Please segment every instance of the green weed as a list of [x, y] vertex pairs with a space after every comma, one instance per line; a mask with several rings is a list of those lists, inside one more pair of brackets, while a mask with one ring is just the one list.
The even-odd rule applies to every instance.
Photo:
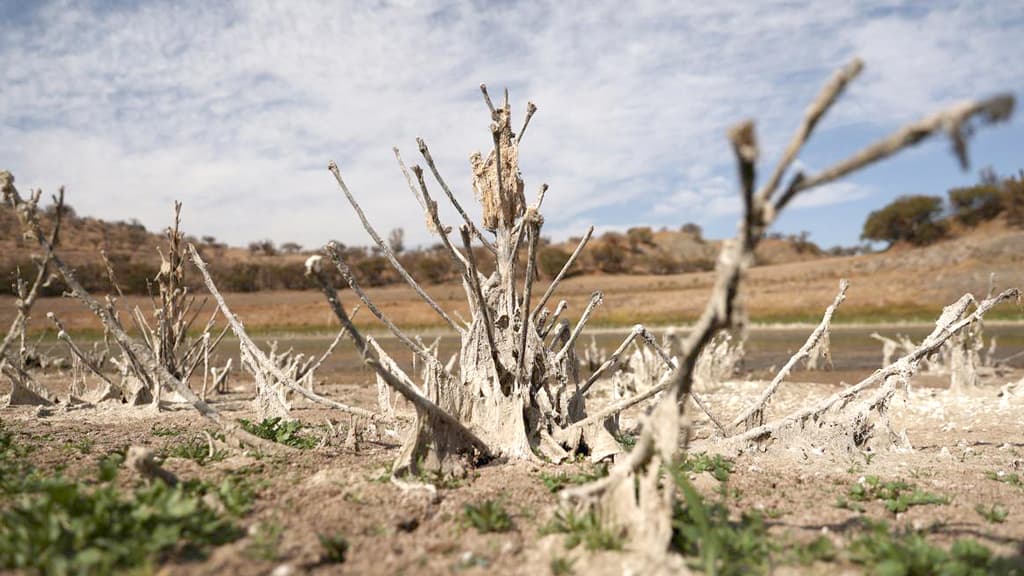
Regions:
[[574, 570], [573, 568], [575, 561], [564, 557], [559, 556], [552, 559], [550, 563], [550, 569], [553, 576], [569, 576], [573, 574]]
[[265, 419], [257, 424], [245, 419], [239, 419], [239, 423], [244, 430], [261, 438], [297, 448], [304, 449], [311, 449], [317, 446], [319, 442], [315, 437], [298, 434], [303, 428], [302, 423], [296, 420], [284, 421], [278, 417]]
[[684, 456], [680, 469], [684, 472], [695, 473], [708, 472], [720, 482], [724, 482], [728, 480], [733, 470], [734, 465], [733, 461], [718, 454], [710, 455], [702, 452], [694, 454], [688, 454]]
[[489, 500], [476, 504], [467, 503], [463, 507], [463, 519], [481, 533], [497, 533], [510, 531], [513, 525], [511, 516], [500, 502]]
[[625, 541], [621, 534], [609, 530], [604, 527], [595, 513], [578, 514], [571, 510], [558, 510], [547, 525], [541, 528], [541, 534], [563, 533], [567, 535], [565, 542], [566, 548], [571, 549], [581, 544], [588, 550], [622, 550]]
[[318, 534], [319, 541], [323, 550], [321, 558], [321, 562], [339, 564], [345, 562], [350, 545], [346, 538], [340, 534], [330, 535]]
[[901, 481], [889, 481], [883, 482], [878, 476], [866, 476], [863, 481], [855, 484], [851, 487], [847, 495], [850, 500], [858, 502], [879, 501], [883, 502], [887, 510], [893, 513], [901, 513], [914, 506], [940, 504], [948, 504], [950, 499], [921, 490], [914, 485]]
[[187, 438], [170, 445], [164, 451], [164, 456], [169, 457], [180, 458], [192, 460], [202, 465], [223, 460], [227, 457], [228, 453], [224, 450], [215, 448], [211, 455], [210, 446], [205, 436], [199, 435], [193, 435]]
[[976, 512], [983, 518], [990, 523], [1004, 523], [1010, 513], [1005, 506], [997, 503], [987, 507], [981, 504], [977, 504], [975, 508]]
[[540, 476], [542, 482], [549, 491], [553, 493], [558, 492], [570, 485], [581, 485], [603, 477], [608, 475], [607, 465], [599, 465], [588, 471], [583, 471], [571, 474], [561, 471], [554, 473], [542, 472]]
[[275, 520], [270, 520], [256, 525], [251, 531], [250, 536], [250, 540], [245, 550], [246, 555], [253, 559], [265, 561], [275, 561], [280, 557], [279, 548], [282, 537], [283, 529], [282, 525]]
[[909, 532], [901, 534], [892, 534], [885, 522], [867, 523], [865, 532], [852, 541], [849, 547], [850, 561], [868, 567], [872, 573], [879, 574], [982, 576], [992, 574], [1014, 574], [1018, 568], [1012, 566], [1008, 560], [996, 558], [988, 548], [971, 539], [961, 539], [954, 542], [948, 551], [928, 543], [920, 532]]

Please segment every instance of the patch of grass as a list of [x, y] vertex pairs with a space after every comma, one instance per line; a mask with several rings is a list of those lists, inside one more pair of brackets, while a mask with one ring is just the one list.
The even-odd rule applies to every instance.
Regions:
[[231, 514], [237, 517], [241, 517], [250, 512], [257, 492], [248, 479], [234, 476], [228, 476], [222, 480], [220, 484], [216, 486], [216, 494], [224, 508]]
[[180, 428], [171, 426], [163, 426], [159, 424], [154, 424], [151, 428], [151, 434], [156, 437], [171, 437], [180, 435], [184, 430]]
[[991, 471], [985, 473], [986, 478], [1010, 485], [1024, 490], [1024, 479], [1018, 473], [1010, 473]]
[[541, 481], [550, 492], [554, 493], [558, 492], [571, 485], [581, 485], [603, 477], [608, 475], [607, 465], [599, 465], [588, 471], [583, 471], [570, 474], [564, 471], [560, 471], [555, 473], [542, 472], [540, 475]]
[[[439, 471], [428, 470], [421, 460], [418, 465], [419, 472], [416, 476], [421, 482], [432, 485], [438, 488], [452, 490], [467, 486], [479, 475], [475, 472], [470, 472], [463, 476], [457, 476]], [[382, 482], [389, 482], [391, 478], [390, 472], [386, 472], [386, 475], [382, 477]]]
[[510, 515], [501, 503], [493, 500], [487, 500], [477, 504], [468, 503], [463, 506], [463, 519], [481, 533], [498, 533], [510, 531], [513, 526], [512, 519]]
[[270, 520], [256, 525], [250, 531], [250, 540], [245, 550], [245, 554], [251, 558], [257, 560], [268, 561], [276, 561], [279, 557], [279, 547], [283, 532], [283, 528], [281, 524], [275, 520]]
[[588, 550], [622, 550], [625, 541], [621, 534], [606, 529], [601, 523], [597, 515], [593, 512], [578, 514], [571, 510], [558, 510], [547, 525], [541, 528], [541, 534], [563, 533], [567, 535], [565, 542], [566, 548], [571, 549], [581, 544]]
[[1007, 508], [1001, 504], [997, 503], [987, 507], [982, 504], [977, 504], [975, 510], [980, 516], [990, 523], [1004, 523], [1010, 513]]
[[798, 546], [793, 546], [789, 552], [789, 560], [794, 563], [804, 566], [810, 566], [818, 562], [832, 562], [838, 557], [838, 551], [830, 539], [824, 536], [821, 536], [806, 544]]
[[71, 448], [81, 454], [86, 455], [91, 453], [93, 449], [94, 445], [94, 441], [91, 439], [86, 437], [75, 441], [70, 444], [70, 448]]
[[858, 502], [879, 501], [883, 502], [887, 510], [893, 513], [901, 513], [914, 506], [940, 504], [949, 504], [949, 499], [944, 496], [937, 495], [921, 490], [914, 485], [901, 481], [882, 481], [878, 476], [866, 476], [862, 481], [855, 484], [851, 487], [847, 495], [850, 500]]
[[323, 551], [321, 558], [321, 563], [327, 563], [340, 564], [345, 562], [348, 551], [350, 547], [349, 543], [345, 537], [339, 534], [330, 535], [318, 534], [318, 538]]
[[285, 421], [278, 417], [265, 419], [257, 424], [245, 419], [239, 419], [239, 423], [244, 430], [261, 438], [297, 448], [304, 449], [311, 449], [317, 446], [319, 442], [316, 438], [298, 433], [303, 429], [303, 424], [297, 420]]
[[684, 466], [676, 466], [672, 476], [681, 494], [673, 513], [672, 526], [672, 547], [686, 557], [692, 569], [726, 576], [769, 573], [780, 564], [799, 564], [807, 567], [817, 562], [832, 562], [841, 554], [827, 537], [820, 537], [806, 544], [769, 535], [763, 516], [758, 512], [742, 513], [736, 520], [728, 507], [728, 494], [726, 490], [718, 490], [718, 501], [706, 502], [690, 483]]
[[726, 482], [729, 478], [733, 470], [734, 465], [733, 461], [718, 454], [712, 455], [701, 452], [702, 453], [689, 454], [685, 455], [680, 466], [680, 470], [684, 472], [693, 473], [709, 472], [717, 480], [721, 482]]
[[228, 454], [225, 450], [214, 448], [213, 453], [210, 452], [210, 446], [206, 438], [201, 435], [193, 435], [168, 446], [164, 451], [164, 456], [169, 457], [180, 458], [192, 460], [202, 465], [213, 462], [224, 460]]
[[16, 441], [14, 433], [10, 431], [0, 421], [0, 494], [17, 493], [22, 491], [26, 485], [34, 482], [34, 474], [26, 459], [32, 448]]
[[846, 497], [840, 496], [836, 499], [834, 506], [841, 509], [847, 509], [859, 513], [865, 513], [865, 508], [861, 505], [856, 502], [850, 502]]
[[553, 576], [569, 576], [573, 574], [574, 570], [573, 568], [575, 561], [568, 558], [558, 556], [553, 558], [550, 563], [550, 569]]
[[174, 487], [158, 482], [136, 488], [130, 493], [123, 493], [113, 481], [121, 455], [115, 453], [103, 459], [97, 485], [90, 489], [85, 483], [60, 476], [39, 479], [32, 484], [19, 486], [22, 491], [0, 514], [0, 567], [13, 570], [26, 570], [50, 574], [103, 574], [132, 567], [145, 566], [171, 558], [186, 560], [204, 557], [209, 549], [240, 537], [241, 532], [230, 518], [218, 513], [204, 502], [205, 488], [197, 483], [185, 483]]
[[852, 562], [868, 567], [874, 574], [939, 575], [964, 575], [1013, 574], [1018, 567], [1012, 566], [1009, 560], [996, 558], [988, 548], [971, 539], [956, 540], [948, 551], [928, 543], [920, 532], [909, 532], [901, 534], [892, 534], [885, 522], [867, 523], [865, 532], [850, 543], [849, 555]]
[[738, 522], [730, 522], [730, 512], [723, 500], [707, 504], [686, 478], [685, 467], [681, 466], [673, 477], [683, 496], [673, 513], [673, 547], [684, 555], [694, 560], [694, 568], [698, 568], [709, 574], [736, 575], [768, 572], [773, 547], [761, 515], [757, 513], [743, 513]]

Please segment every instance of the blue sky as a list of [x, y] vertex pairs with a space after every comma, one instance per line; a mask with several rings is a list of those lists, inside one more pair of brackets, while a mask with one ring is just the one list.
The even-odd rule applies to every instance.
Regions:
[[[594, 223], [599, 231], [644, 225], [676, 227], [693, 220], [714, 238], [733, 234], [738, 205], [732, 156], [724, 135], [729, 125], [746, 118], [756, 118], [762, 149], [762, 173], [767, 173], [811, 99], [832, 71], [856, 55], [867, 62], [864, 73], [823, 123], [799, 161], [817, 170], [919, 116], [961, 99], [1024, 89], [1024, 4], [1013, 0], [983, 2], [647, 2], [527, 3], [447, 2], [43, 2], [0, 0], [0, 71], [0, 167], [13, 171], [21, 188], [68, 189], [69, 201], [81, 213], [112, 219], [138, 218], [153, 230], [167, 225], [175, 198], [185, 202], [184, 225], [189, 232], [239, 244], [265, 237], [315, 247], [333, 238], [352, 245], [368, 242], [325, 167], [333, 158], [379, 230], [403, 227], [411, 244], [432, 242], [390, 151], [397, 145], [408, 163], [417, 163], [416, 136], [425, 138], [448, 181], [471, 210], [469, 154], [489, 147], [488, 116], [476, 86], [485, 81], [496, 95], [506, 85], [519, 119], [528, 99], [540, 107], [523, 142], [521, 164], [530, 194], [546, 181], [545, 234], [560, 240]], [[973, 182], [984, 165], [1004, 174], [1024, 168], [1024, 115], [1018, 114], [1009, 125], [980, 132], [972, 143], [972, 171], [961, 173], [945, 141], [936, 141], [804, 198], [776, 225], [780, 232], [808, 231], [822, 245], [856, 243], [865, 215], [903, 193], [944, 194], [948, 188]]]

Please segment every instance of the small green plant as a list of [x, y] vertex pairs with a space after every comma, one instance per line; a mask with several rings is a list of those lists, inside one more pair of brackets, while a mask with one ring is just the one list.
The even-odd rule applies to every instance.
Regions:
[[836, 559], [838, 552], [831, 540], [824, 536], [819, 536], [818, 538], [804, 545], [794, 546], [791, 549], [791, 557], [792, 561], [803, 566], [810, 566], [817, 562], [830, 562]]
[[885, 522], [867, 523], [865, 532], [851, 542], [848, 550], [850, 559], [854, 562], [868, 567], [873, 574], [886, 574], [929, 575], [933, 574], [952, 575], [963, 575], [1012, 574], [1012, 567], [1004, 560], [995, 558], [989, 549], [973, 540], [963, 539], [954, 542], [949, 551], [929, 544], [921, 533], [914, 531], [901, 534], [892, 534]]
[[22, 491], [35, 480], [33, 471], [26, 458], [32, 450], [29, 446], [17, 442], [14, 433], [6, 429], [0, 421], [0, 494], [9, 494], [18, 493]]
[[0, 514], [0, 568], [54, 574], [103, 574], [132, 567], [148, 565], [170, 558], [190, 559], [203, 557], [210, 548], [237, 539], [242, 533], [231, 520], [205, 505], [203, 486], [195, 483], [184, 483], [174, 487], [158, 482], [136, 488], [129, 494], [123, 494], [113, 481], [121, 456], [115, 453], [103, 460], [98, 486], [88, 489], [85, 483], [59, 476], [39, 479], [32, 484], [20, 486], [24, 490]]
[[256, 525], [250, 532], [250, 540], [246, 548], [245, 553], [251, 558], [264, 561], [276, 561], [279, 557], [279, 547], [283, 532], [283, 528], [281, 524], [275, 520], [270, 520]]
[[865, 508], [861, 505], [856, 502], [850, 502], [846, 497], [840, 496], [836, 499], [834, 506], [841, 509], [847, 509], [859, 513], [865, 513]]
[[75, 441], [70, 445], [73, 449], [81, 454], [89, 454], [92, 452], [94, 445], [94, 441], [89, 438], [82, 438]]
[[550, 569], [553, 576], [569, 576], [573, 574], [574, 570], [573, 568], [575, 561], [565, 557], [557, 556], [550, 561]]
[[165, 457], [170, 457], [187, 459], [192, 460], [202, 465], [212, 462], [220, 461], [226, 458], [228, 454], [225, 450], [215, 448], [211, 454], [209, 443], [203, 435], [193, 435], [185, 439], [170, 445], [164, 452]]
[[948, 498], [921, 490], [914, 485], [901, 481], [882, 481], [878, 476], [866, 476], [862, 481], [855, 484], [851, 487], [847, 495], [850, 500], [858, 502], [879, 501], [883, 502], [887, 510], [893, 513], [901, 513], [914, 506], [940, 504], [949, 504]]
[[588, 550], [622, 550], [625, 540], [621, 534], [611, 531], [603, 527], [597, 515], [592, 511], [585, 514], [578, 514], [571, 510], [558, 510], [547, 525], [541, 528], [541, 534], [563, 533], [567, 535], [565, 542], [566, 548], [571, 549], [581, 544]]
[[1024, 489], [1024, 480], [1018, 473], [1007, 473], [1001, 472], [989, 471], [984, 475], [989, 479], [1003, 483], [1022, 489]]
[[302, 449], [311, 449], [317, 446], [318, 440], [314, 437], [298, 434], [303, 428], [302, 423], [296, 420], [284, 421], [279, 417], [272, 417], [257, 423], [244, 419], [239, 419], [239, 423], [244, 430], [259, 437], [282, 444]]
[[151, 435], [158, 437], [168, 437], [180, 435], [184, 430], [180, 428], [171, 426], [163, 426], [159, 424], [154, 424], [151, 428]]
[[1010, 513], [1004, 505], [997, 503], [987, 507], [982, 504], [976, 505], [975, 510], [980, 516], [990, 523], [1004, 523]]
[[339, 534], [328, 535], [322, 534], [318, 534], [318, 539], [323, 550], [321, 562], [326, 563], [340, 564], [345, 562], [350, 545], [346, 538]]
[[497, 533], [510, 531], [513, 525], [511, 516], [500, 502], [489, 500], [476, 504], [467, 503], [463, 507], [463, 516], [466, 522], [481, 533]]
[[256, 492], [250, 481], [247, 479], [234, 476], [227, 476], [216, 488], [216, 493], [220, 501], [228, 512], [237, 517], [243, 516], [249, 512], [255, 499]]
[[555, 493], [560, 491], [570, 485], [581, 485], [608, 475], [607, 465], [599, 465], [588, 471], [583, 471], [571, 474], [561, 471], [554, 473], [542, 472], [540, 476], [542, 482], [550, 492]]
[[636, 435], [634, 434], [623, 432], [619, 432], [615, 437], [616, 441], [624, 448], [628, 451], [632, 450], [635, 447], [637, 439]]
[[724, 482], [728, 480], [733, 470], [734, 462], [729, 459], [717, 454], [711, 455], [701, 452], [702, 453], [686, 454], [679, 468], [684, 472], [693, 473], [709, 472], [717, 481]]
[[673, 515], [673, 547], [686, 556], [695, 559], [695, 567], [709, 574], [736, 575], [767, 572], [773, 548], [761, 515], [756, 513], [744, 513], [738, 522], [730, 522], [730, 513], [723, 496], [722, 501], [707, 504], [686, 478], [684, 465], [674, 473], [674, 479], [683, 496]]

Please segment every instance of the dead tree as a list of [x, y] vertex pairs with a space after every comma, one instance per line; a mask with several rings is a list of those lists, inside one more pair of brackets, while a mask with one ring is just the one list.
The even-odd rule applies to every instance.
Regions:
[[[540, 212], [547, 186], [541, 185], [536, 201], [528, 205], [518, 159], [522, 137], [537, 107], [529, 103], [520, 133], [513, 132], [508, 94], [499, 108], [493, 105], [485, 86], [480, 86], [491, 116], [492, 149], [487, 154], [475, 153], [470, 158], [474, 193], [483, 210], [479, 225], [470, 218], [438, 170], [424, 140], [417, 139], [419, 150], [431, 175], [462, 219], [457, 233], [440, 221], [438, 206], [419, 165], [408, 170], [396, 150], [396, 156], [414, 197], [425, 210], [428, 230], [439, 236], [442, 246], [459, 271], [472, 314], [470, 322], [457, 322], [416, 283], [369, 221], [333, 161], [328, 168], [376, 246], [413, 290], [451, 327], [461, 342], [457, 366], [445, 366], [428, 347], [408, 336], [378, 309], [356, 280], [336, 245], [329, 245], [325, 251], [362, 303], [425, 365], [426, 376], [418, 384], [389, 359], [382, 349], [355, 329], [323, 273], [320, 259], [310, 261], [309, 274], [319, 280], [329, 304], [352, 336], [366, 363], [376, 370], [382, 381], [413, 404], [418, 418], [396, 464], [396, 471], [458, 470], [470, 461], [485, 458], [564, 460], [571, 454], [586, 453], [596, 461], [621, 451], [612, 434], [615, 411], [594, 419], [587, 416], [587, 395], [595, 381], [612, 366], [634, 338], [647, 332], [640, 326], [633, 330], [616, 354], [585, 381], [580, 379], [575, 346], [591, 316], [603, 300], [601, 292], [595, 292], [575, 325], [559, 318], [566, 307], [563, 300], [552, 313], [546, 305], [590, 238], [592, 228], [539, 299], [533, 300], [538, 243], [544, 220]], [[494, 271], [488, 277], [481, 273], [474, 244], [482, 245], [485, 256], [493, 259]], [[675, 363], [663, 350], [658, 356], [672, 367]]]
[[[380, 421], [382, 416], [371, 411], [351, 406], [326, 398], [305, 387], [300, 384], [301, 377], [297, 379], [294, 373], [290, 375], [257, 346], [248, 335], [241, 321], [233, 314], [209, 273], [206, 265], [194, 245], [188, 245], [190, 258], [201, 274], [207, 287], [231, 329], [239, 339], [244, 363], [249, 362], [256, 378], [258, 391], [256, 400], [257, 412], [261, 403], [266, 402], [268, 411], [279, 411], [287, 418], [289, 408], [284, 394], [288, 391], [301, 395], [311, 401], [352, 415], [366, 418], [372, 421]], [[274, 416], [272, 412], [266, 412], [264, 416]], [[262, 396], [259, 390], [261, 385], [264, 389]], [[260, 378], [264, 379], [261, 384]]]
[[[225, 326], [216, 336], [212, 335], [218, 310], [214, 309], [198, 336], [188, 335], [207, 305], [206, 299], [199, 300], [186, 286], [186, 258], [183, 234], [180, 229], [181, 202], [176, 202], [174, 208], [174, 223], [166, 231], [167, 244], [165, 250], [158, 250], [161, 260], [160, 270], [149, 287], [152, 307], [149, 316], [137, 305], [125, 312], [145, 345], [167, 372], [188, 385], [195, 372], [202, 366], [204, 382], [209, 378], [209, 357], [222, 341], [229, 329]], [[110, 361], [115, 365], [121, 376], [120, 384], [116, 385], [104, 374], [102, 362], [90, 361], [73, 341], [58, 319], [51, 314], [50, 318], [57, 325], [59, 338], [66, 343], [73, 357], [79, 359], [85, 367], [105, 382], [105, 388], [95, 395], [101, 398], [119, 396], [132, 405], [151, 404], [158, 407], [161, 400], [184, 401], [178, 394], [162, 398], [159, 379], [150, 374], [144, 366], [133, 359], [131, 353], [122, 347], [120, 355], [111, 355]], [[118, 305], [126, 299], [114, 268], [106, 253], [101, 252], [109, 281], [117, 296], [107, 298], [106, 305], [113, 318], [120, 320], [123, 314]]]
[[4, 202], [15, 209], [25, 235], [36, 242], [71, 292], [71, 296], [81, 301], [98, 319], [124, 353], [126, 360], [132, 364], [133, 368], [153, 381], [154, 385], [175, 392], [186, 402], [190, 404], [203, 416], [222, 428], [226, 435], [243, 444], [271, 452], [287, 450], [287, 447], [262, 439], [246, 432], [235, 423], [222, 417], [218, 411], [197, 397], [185, 383], [169, 371], [152, 350], [129, 336], [109, 302], [105, 305], [84, 289], [72, 270], [55, 251], [55, 247], [42, 229], [37, 208], [38, 193], [26, 200], [22, 197], [14, 185], [14, 178], [9, 171], [0, 171], [0, 189]]
[[[837, 72], [806, 111], [804, 119], [766, 183], [756, 189], [756, 170], [759, 151], [752, 122], [743, 122], [728, 132], [737, 161], [743, 210], [737, 236], [724, 244], [716, 268], [716, 279], [710, 299], [695, 326], [681, 346], [679, 367], [672, 376], [670, 385], [654, 411], [642, 420], [643, 429], [634, 449], [613, 468], [607, 477], [576, 489], [563, 491], [563, 499], [576, 506], [596, 511], [605, 527], [625, 533], [649, 573], [668, 572], [677, 561], [666, 554], [671, 537], [675, 487], [662, 480], [662, 469], [676, 465], [682, 447], [687, 439], [680, 434], [683, 413], [679, 399], [691, 394], [697, 357], [718, 332], [736, 325], [743, 317], [738, 299], [745, 272], [752, 262], [754, 251], [770, 224], [799, 194], [842, 177], [918, 143], [939, 132], [951, 136], [954, 151], [964, 167], [967, 163], [966, 143], [976, 120], [986, 124], [1008, 119], [1014, 106], [1013, 96], [1001, 96], [979, 102], [965, 102], [913, 123], [815, 175], [798, 172], [781, 188], [784, 177], [820, 119], [862, 69], [861, 60], [855, 60]], [[945, 339], [956, 323], [946, 323], [944, 314], [934, 340]]]
[[[30, 284], [19, 273], [14, 282], [15, 306], [17, 313], [0, 345], [0, 372], [10, 381], [12, 388], [8, 403], [49, 404], [53, 399], [46, 388], [35, 381], [30, 372], [34, 363], [43, 369], [48, 362], [37, 348], [26, 343], [27, 329], [33, 307], [43, 288], [48, 286], [53, 277], [52, 260], [48, 252], [34, 257], [36, 272]], [[54, 246], [58, 245], [62, 220], [64, 213], [64, 189], [60, 188], [58, 195], [53, 198], [55, 208], [53, 224], [48, 240]], [[41, 191], [36, 190], [20, 208], [5, 197], [4, 201], [17, 211], [20, 218], [38, 218], [38, 206], [41, 196]]]

